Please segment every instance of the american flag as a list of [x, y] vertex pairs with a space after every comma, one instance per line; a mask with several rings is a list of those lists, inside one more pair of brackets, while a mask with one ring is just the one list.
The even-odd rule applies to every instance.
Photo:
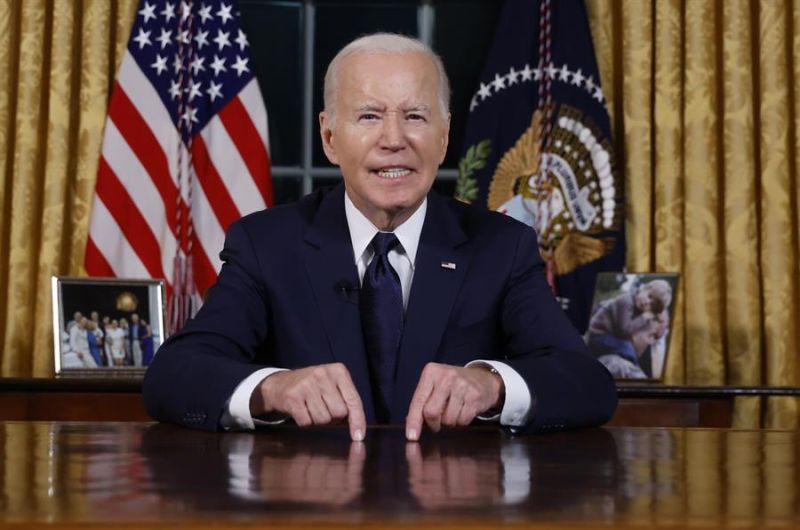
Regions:
[[214, 281], [221, 264], [218, 257], [228, 226], [239, 217], [272, 204], [266, 111], [249, 55], [249, 45], [233, 1], [192, 0], [174, 1], [144, 0], [140, 5], [110, 101], [99, 168], [84, 267], [90, 275], [131, 278], [164, 278], [167, 283], [170, 329], [175, 332], [199, 306], [203, 294]]

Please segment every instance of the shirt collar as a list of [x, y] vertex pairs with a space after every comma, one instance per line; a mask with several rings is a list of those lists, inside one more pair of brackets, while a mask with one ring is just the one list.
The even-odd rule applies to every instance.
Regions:
[[[364, 254], [375, 235], [380, 230], [353, 204], [346, 191], [344, 195], [345, 205], [345, 212], [351, 239], [355, 259], [359, 260]], [[414, 213], [403, 223], [396, 228], [394, 232], [413, 267], [415, 260], [427, 208], [427, 196]]]

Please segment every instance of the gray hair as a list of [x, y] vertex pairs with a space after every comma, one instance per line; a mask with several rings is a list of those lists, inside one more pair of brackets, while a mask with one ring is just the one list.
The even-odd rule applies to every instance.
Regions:
[[441, 59], [431, 48], [417, 39], [395, 33], [373, 33], [359, 38], [349, 43], [339, 51], [329, 64], [324, 79], [324, 104], [325, 110], [332, 118], [338, 80], [338, 71], [341, 61], [350, 56], [362, 53], [387, 53], [391, 54], [412, 53], [420, 53], [428, 57], [433, 63], [437, 72], [438, 82], [438, 94], [439, 104], [443, 119], [447, 120], [449, 112], [450, 96], [450, 84]]

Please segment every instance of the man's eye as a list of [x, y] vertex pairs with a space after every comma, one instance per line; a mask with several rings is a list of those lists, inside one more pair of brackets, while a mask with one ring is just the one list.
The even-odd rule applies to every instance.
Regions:
[[372, 113], [366, 113], [359, 115], [359, 120], [364, 121], [371, 121], [379, 119], [379, 115]]
[[425, 116], [421, 114], [416, 113], [412, 113], [407, 115], [407, 119], [410, 121], [425, 121]]

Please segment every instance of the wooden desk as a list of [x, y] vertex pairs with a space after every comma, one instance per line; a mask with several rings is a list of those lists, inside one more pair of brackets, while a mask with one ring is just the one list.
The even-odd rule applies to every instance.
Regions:
[[[129, 380], [111, 380], [29, 379], [0, 378], [0, 420], [67, 421], [146, 421], [151, 420], [144, 409], [141, 393], [141, 382]], [[619, 405], [615, 415], [609, 424], [614, 426], [673, 427], [731, 427], [734, 399], [739, 396], [800, 396], [800, 388], [756, 387], [705, 387], [671, 386], [635, 383], [620, 383], [618, 387]]]
[[0, 526], [31, 528], [46, 524], [61, 528], [186, 528], [269, 528], [417, 527], [458, 528], [497, 527], [568, 528], [607, 527], [637, 528], [695, 526], [700, 528], [783, 526], [800, 526], [800, 433], [784, 431], [738, 431], [721, 429], [611, 428], [509, 438], [493, 428], [447, 431], [439, 435], [426, 434], [419, 444], [406, 444], [400, 429], [370, 428], [365, 443], [351, 443], [344, 428], [305, 430], [285, 428], [256, 433], [208, 433], [149, 423], [110, 423], [0, 422]]
[[94, 380], [60, 379], [46, 379], [0, 378], [0, 420], [65, 421], [151, 421], [145, 410], [141, 393], [141, 381], [121, 379], [98, 379]]

